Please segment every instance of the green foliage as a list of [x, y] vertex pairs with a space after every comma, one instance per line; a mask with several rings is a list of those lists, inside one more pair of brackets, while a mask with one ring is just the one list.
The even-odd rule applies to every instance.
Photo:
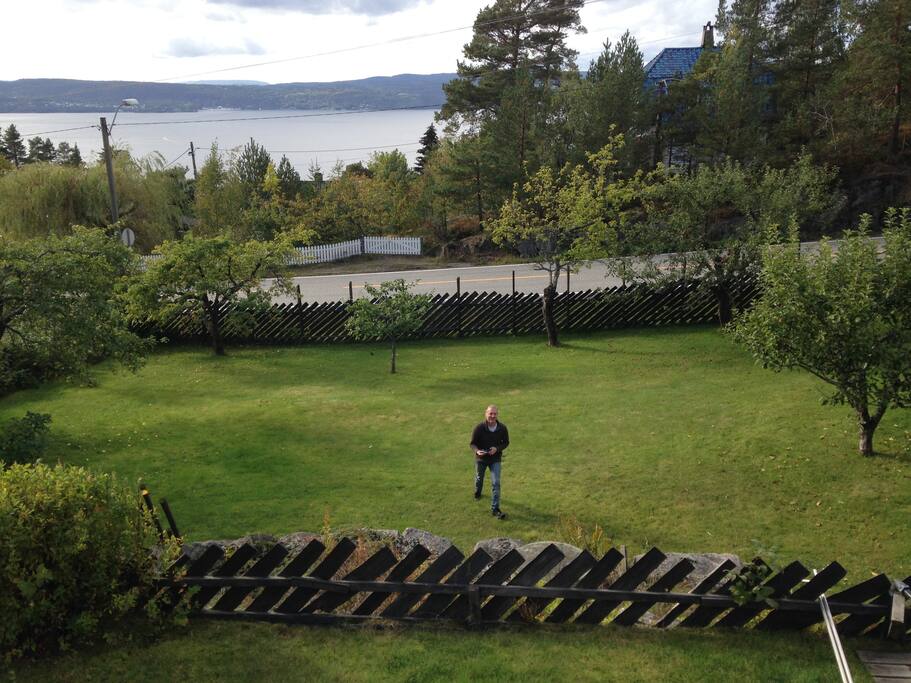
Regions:
[[[256, 313], [271, 305], [271, 295], [289, 290], [285, 264], [291, 248], [288, 238], [271, 242], [250, 241], [238, 244], [225, 237], [199, 237], [189, 234], [179, 241], [166, 242], [155, 250], [161, 257], [152, 262], [131, 284], [127, 293], [130, 314], [134, 319], [166, 322], [176, 313], [187, 311], [206, 327], [216, 354], [225, 354], [220, 330], [227, 319], [221, 308], [231, 303], [231, 323], [242, 327], [253, 325]], [[268, 276], [276, 278], [269, 289], [261, 288], [261, 279]]]
[[321, 240], [328, 242], [355, 239], [364, 235], [412, 232], [418, 221], [415, 197], [415, 173], [409, 169], [406, 157], [398, 150], [373, 154], [367, 165], [350, 165], [344, 169], [338, 166], [330, 182], [322, 184], [320, 189], [300, 211], [299, 225], [319, 234]]
[[542, 91], [550, 88], [553, 81], [558, 78], [563, 67], [572, 62], [576, 53], [565, 44], [567, 34], [585, 32], [578, 15], [583, 3], [579, 0], [498, 0], [479, 11], [474, 24], [472, 41], [464, 46], [465, 61], [458, 61], [458, 78], [443, 86], [447, 99], [441, 112], [442, 118], [447, 119], [460, 115], [469, 118], [496, 110], [504, 100], [503, 91], [516, 83], [516, 76], [519, 69], [527, 70]]
[[[716, 165], [703, 165], [691, 174], [674, 173], [668, 170], [650, 175], [640, 190], [645, 219], [627, 231], [629, 253], [645, 257], [635, 269], [638, 276], [658, 282], [674, 279], [694, 279], [712, 290], [718, 298], [720, 323], [728, 323], [731, 315], [728, 288], [734, 280], [757, 273], [759, 266], [759, 249], [769, 235], [793, 221], [803, 226], [807, 236], [815, 236], [827, 229], [843, 205], [843, 199], [835, 187], [836, 170], [815, 165], [805, 153], [786, 169], [750, 168], [730, 160]], [[656, 253], [668, 254], [659, 271], [652, 256]]]
[[0, 432], [0, 467], [17, 463], [26, 463], [33, 462], [42, 455], [46, 448], [51, 418], [50, 414], [44, 414], [27, 411], [23, 418], [12, 418], [6, 421], [5, 425]]
[[25, 146], [22, 140], [21, 135], [14, 124], [10, 124], [7, 129], [3, 132], [2, 141], [2, 153], [17, 168], [25, 162], [27, 155]]
[[216, 143], [213, 143], [208, 156], [199, 172], [195, 187], [195, 214], [199, 224], [193, 230], [198, 236], [213, 237], [219, 235], [239, 236], [242, 211], [244, 207], [244, 188], [236, 172], [222, 160]]
[[278, 166], [275, 171], [278, 180], [280, 193], [283, 199], [289, 200], [294, 198], [302, 191], [303, 187], [300, 176], [287, 157], [283, 155]]
[[261, 192], [268, 168], [271, 163], [271, 157], [266, 149], [251, 138], [234, 161], [234, 169], [240, 181], [246, 188], [249, 195], [254, 195]]
[[[110, 220], [110, 202], [105, 167], [101, 163], [85, 168], [71, 154], [70, 163], [29, 163], [16, 172], [0, 175], [0, 221], [6, 238], [23, 239], [52, 235], [68, 235], [73, 225], [106, 226]], [[183, 180], [171, 172], [156, 169], [153, 164], [143, 164], [121, 151], [115, 155], [115, 179], [121, 211], [121, 227], [131, 227], [136, 235], [136, 248], [146, 250], [174, 235], [175, 226], [185, 204]]]
[[144, 597], [151, 595], [162, 566], [173, 558], [174, 548], [152, 551], [156, 543], [155, 529], [136, 495], [111, 475], [96, 474], [77, 467], [16, 464], [0, 472], [0, 609], [5, 615], [0, 624], [0, 650], [7, 658], [68, 648], [91, 639], [110, 626], [113, 621], [135, 609]]
[[64, 376], [85, 379], [88, 364], [109, 356], [131, 369], [136, 369], [149, 345], [127, 330], [118, 293], [134, 262], [134, 255], [117, 240], [100, 230], [77, 227], [71, 235], [18, 242], [0, 239], [0, 388], [4, 390], [49, 376]]
[[621, 149], [621, 162], [628, 168], [651, 165], [651, 141], [640, 133], [652, 126], [654, 116], [652, 95], [642, 87], [645, 77], [643, 56], [634, 37], [627, 30], [614, 45], [606, 39], [602, 52], [589, 66], [587, 76], [582, 79], [568, 79], [562, 84], [557, 96], [559, 104], [565, 111], [564, 137], [564, 157], [574, 162], [584, 162], [586, 152], [602, 148], [616, 132], [622, 133], [630, 143]]
[[772, 574], [774, 570], [757, 557], [739, 570], [730, 572], [730, 595], [738, 605], [744, 605], [757, 602], [765, 602], [769, 607], [777, 608], [777, 601], [772, 598], [773, 588], [764, 584]]
[[854, 0], [844, 3], [844, 14], [851, 32], [851, 39], [846, 55], [846, 63], [836, 76], [835, 93], [838, 108], [830, 112], [833, 145], [838, 152], [849, 155], [853, 163], [873, 164], [886, 158], [890, 163], [908, 167], [908, 138], [911, 121], [908, 93], [911, 88], [911, 33], [908, 29], [909, 11], [906, 0]]
[[391, 372], [396, 373], [396, 347], [398, 341], [414, 333], [420, 328], [430, 304], [431, 296], [413, 294], [408, 290], [413, 286], [402, 279], [383, 282], [378, 288], [367, 284], [365, 288], [369, 298], [360, 298], [350, 303], [348, 307], [350, 317], [346, 323], [346, 329], [357, 339], [365, 341], [382, 340], [390, 342], [391, 348]]
[[761, 276], [763, 297], [738, 320], [732, 331], [735, 339], [745, 345], [763, 366], [777, 371], [796, 367], [811, 373], [832, 387], [825, 402], [849, 405], [855, 411], [860, 431], [859, 451], [865, 455], [873, 455], [873, 433], [888, 408], [911, 405], [911, 264], [911, 210], [890, 210], [885, 221], [883, 254], [878, 255], [876, 245], [867, 238], [869, 217], [864, 218], [857, 231], [848, 231], [836, 250], [823, 240], [818, 255], [802, 255], [795, 235], [784, 248], [770, 248], [765, 254]]

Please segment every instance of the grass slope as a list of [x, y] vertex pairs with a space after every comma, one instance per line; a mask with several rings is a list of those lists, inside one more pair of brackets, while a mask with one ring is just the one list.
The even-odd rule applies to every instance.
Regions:
[[[797, 558], [816, 567], [836, 558], [857, 582], [876, 569], [904, 577], [911, 569], [910, 411], [889, 412], [877, 435], [878, 457], [863, 460], [855, 451], [855, 428], [847, 409], [820, 406], [821, 384], [803, 373], [767, 373], [713, 329], [669, 329], [568, 336], [564, 348], [548, 349], [536, 338], [420, 342], [402, 346], [399, 375], [388, 375], [388, 351], [380, 346], [231, 349], [226, 359], [187, 349], [161, 351], [137, 375], [97, 372], [98, 387], [84, 388], [57, 383], [0, 400], [0, 419], [36, 410], [53, 414], [50, 459], [146, 479], [156, 496], [166, 496], [191, 539], [228, 538], [255, 531], [274, 533], [320, 529], [327, 513], [333, 526], [420, 527], [451, 537], [466, 551], [480, 538], [504, 535], [530, 540], [557, 538], [560, 517], [572, 515], [588, 526], [601, 523], [614, 543], [681, 551], [754, 552], [753, 538], [778, 549], [781, 562]], [[456, 628], [390, 631], [290, 628], [275, 625], [195, 624], [187, 633], [147, 645], [127, 645], [16, 667], [20, 680], [127, 680], [138, 671], [162, 680], [276, 679], [299, 680], [831, 680], [837, 675], [826, 640], [822, 636], [648, 632], [615, 629], [470, 633]], [[514, 439], [504, 464], [504, 507], [512, 516], [504, 523], [489, 517], [488, 500], [472, 501], [472, 463], [466, 441], [490, 401], [497, 402]]]
[[[754, 552], [754, 539], [778, 550], [784, 560], [798, 559], [818, 565], [836, 558], [862, 578], [870, 569], [905, 575], [911, 570], [911, 539], [905, 532], [911, 521], [911, 456], [909, 452], [910, 411], [890, 411], [877, 433], [878, 457], [865, 459], [856, 454], [854, 425], [848, 410], [819, 405], [823, 385], [806, 374], [765, 372], [714, 329], [638, 331], [572, 337], [562, 349], [548, 349], [536, 338], [421, 342], [402, 347], [400, 374], [388, 374], [388, 351], [381, 346], [232, 349], [225, 359], [200, 349], [158, 352], [139, 374], [97, 372], [98, 387], [86, 388], [57, 384], [19, 393], [0, 402], [0, 419], [30, 410], [52, 413], [54, 438], [48, 458], [145, 479], [155, 495], [167, 497], [185, 533], [192, 539], [237, 537], [249, 532], [281, 533], [320, 529], [327, 514], [333, 527], [424, 528], [452, 538], [466, 551], [480, 538], [503, 535], [530, 540], [554, 539], [561, 516], [575, 516], [586, 525], [601, 524], [614, 543], [679, 551]], [[504, 461], [503, 506], [511, 515], [505, 523], [490, 518], [488, 500], [471, 499], [473, 465], [467, 442], [487, 403], [497, 402], [513, 441]]]

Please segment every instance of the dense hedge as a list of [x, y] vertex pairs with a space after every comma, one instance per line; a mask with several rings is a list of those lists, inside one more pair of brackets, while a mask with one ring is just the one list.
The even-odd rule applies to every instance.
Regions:
[[0, 472], [0, 615], [0, 652], [6, 658], [64, 649], [97, 636], [109, 623], [130, 611], [144, 600], [170, 551], [162, 554], [148, 513], [142, 511], [137, 494], [110, 475], [92, 473], [80, 467], [16, 464]]

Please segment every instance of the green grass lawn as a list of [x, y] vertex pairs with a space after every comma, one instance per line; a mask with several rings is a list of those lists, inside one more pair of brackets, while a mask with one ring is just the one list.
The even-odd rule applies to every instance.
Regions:
[[[190, 681], [194, 683], [233, 681], [327, 681], [352, 682], [513, 681], [520, 683], [535, 681], [662, 681], [825, 682], [838, 680], [838, 674], [827, 638], [803, 634], [652, 632], [642, 629], [544, 628], [474, 632], [452, 627], [412, 627], [388, 630], [215, 623], [198, 623], [185, 632], [152, 643], [107, 647], [17, 668], [15, 680], [24, 683], [82, 683], [86, 681]], [[848, 642], [849, 663], [856, 682], [870, 681]]]
[[[156, 497], [167, 497], [184, 532], [193, 540], [236, 537], [251, 532], [319, 531], [327, 515], [332, 527], [424, 528], [453, 539], [465, 552], [480, 538], [509, 536], [527, 541], [559, 539], [560, 518], [575, 517], [588, 527], [599, 523], [613, 542], [638, 552], [654, 544], [666, 551], [755, 553], [756, 544], [776, 549], [779, 563], [797, 559], [814, 568], [838, 559], [856, 583], [878, 570], [902, 578], [911, 572], [911, 411], [890, 411], [876, 435], [877, 457], [858, 456], [855, 424], [847, 408], [820, 406], [825, 387], [806, 373], [770, 373], [755, 366], [749, 356], [714, 329], [663, 329], [566, 336], [564, 348], [548, 349], [539, 338], [424, 341], [402, 345], [398, 375], [389, 375], [386, 347], [358, 345], [233, 349], [222, 359], [203, 349], [164, 350], [154, 355], [139, 374], [98, 372], [95, 388], [53, 384], [0, 400], [0, 419], [33, 410], [53, 414], [49, 459], [145, 479]], [[672, 664], [686, 651], [691, 673], [711, 664], [715, 649], [742, 653], [736, 677], [746, 680], [796, 680], [800, 675], [788, 660], [759, 665], [772, 649], [787, 659], [792, 637], [767, 641], [752, 635], [627, 634], [610, 630], [608, 634], [505, 634], [492, 637], [517, 652], [503, 679], [529, 678], [534, 661], [549, 671], [568, 642], [583, 671], [609, 678], [625, 667], [631, 681], [644, 660], [660, 659], [654, 677], [674, 679]], [[133, 654], [167, 664], [175, 648], [247, 648], [247, 639], [281, 650], [283, 643], [310, 643], [293, 656], [333, 678], [358, 669], [332, 669], [319, 648], [351, 647], [355, 665], [389, 637], [403, 642], [401, 662], [389, 652], [364, 669], [363, 678], [485, 678], [486, 664], [451, 677], [443, 670], [478, 648], [490, 647], [488, 636], [358, 632], [284, 629], [273, 626], [196, 625], [186, 639], [169, 640]], [[497, 402], [513, 440], [504, 462], [502, 506], [511, 518], [500, 522], [489, 515], [489, 500], [472, 500], [473, 465], [467, 441], [489, 402]], [[831, 666], [825, 639], [813, 637], [805, 680], [832, 679], [834, 668], [817, 678], [812, 657]], [[610, 652], [643, 644], [616, 670]], [[495, 655], [477, 658], [495, 668]], [[101, 666], [89, 656], [80, 666]]]
[[[319, 531], [327, 514], [333, 527], [424, 528], [453, 539], [467, 551], [479, 538], [506, 535], [529, 541], [555, 538], [561, 516], [574, 516], [587, 525], [601, 524], [612, 541], [639, 550], [651, 545], [674, 551], [754, 552], [753, 540], [778, 549], [782, 561], [796, 559], [818, 566], [836, 558], [862, 579], [875, 570], [905, 575], [911, 571], [911, 452], [911, 412], [890, 411], [877, 433], [878, 457], [864, 459], [857, 454], [854, 423], [847, 408], [821, 406], [822, 384], [806, 374], [766, 372], [716, 330], [665, 330], [570, 336], [564, 348], [548, 349], [536, 338], [422, 342], [402, 346], [400, 374], [390, 375], [385, 347], [348, 345], [289, 348], [231, 349], [227, 358], [216, 358], [205, 349], [158, 352], [139, 374], [97, 372], [98, 386], [89, 388], [55, 384], [0, 400], [0, 419], [33, 410], [53, 414], [50, 459], [145, 479], [156, 497], [167, 497], [183, 530], [191, 539], [230, 538], [253, 532]], [[497, 402], [513, 439], [504, 462], [503, 507], [511, 516], [505, 523], [490, 517], [488, 500], [472, 500], [473, 464], [467, 441], [489, 402]]]

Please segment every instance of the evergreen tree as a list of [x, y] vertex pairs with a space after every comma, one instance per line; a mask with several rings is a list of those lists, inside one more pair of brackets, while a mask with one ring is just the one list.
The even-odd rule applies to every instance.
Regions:
[[56, 149], [54, 158], [57, 164], [68, 165], [72, 153], [72, 149], [69, 143], [65, 141], [61, 141], [58, 145]]
[[67, 162], [67, 166], [68, 165], [76, 167], [80, 167], [84, 165], [79, 148], [78, 149], [78, 144], [74, 144]]
[[251, 137], [249, 142], [243, 148], [241, 153], [234, 162], [234, 169], [239, 179], [247, 188], [248, 196], [262, 194], [262, 187], [271, 158], [267, 150]]
[[421, 146], [418, 150], [415, 165], [415, 171], [420, 174], [423, 173], [428, 158], [439, 145], [439, 138], [436, 131], [435, 126], [431, 123], [420, 140]]
[[567, 159], [576, 163], [584, 161], [586, 152], [603, 147], [611, 139], [612, 133], [621, 132], [632, 142], [623, 149], [625, 160], [634, 165], [647, 165], [647, 140], [640, 134], [652, 124], [653, 116], [651, 95], [642, 87], [645, 77], [643, 56], [634, 37], [627, 30], [615, 44], [605, 40], [603, 52], [590, 64], [586, 78], [564, 83], [558, 96], [566, 110], [567, 152], [563, 159], [555, 159], [558, 165]]
[[50, 162], [55, 160], [56, 156], [56, 150], [53, 144], [49, 138], [42, 139], [40, 136], [36, 136], [28, 140], [29, 149], [27, 159], [27, 163], [44, 162]]
[[875, 158], [886, 150], [893, 163], [906, 148], [909, 125], [909, 108], [906, 93], [911, 85], [911, 8], [907, 0], [855, 0], [846, 3], [847, 16], [854, 38], [848, 50], [846, 67], [840, 75], [839, 94], [844, 103], [837, 132], [845, 138], [841, 142], [847, 144], [856, 143], [855, 153]]
[[775, 117], [777, 121], [774, 132], [777, 148], [785, 158], [793, 156], [801, 148], [828, 134], [825, 123], [833, 105], [828, 98], [830, 81], [834, 72], [844, 58], [845, 36], [840, 0], [779, 0], [775, 6], [771, 21], [770, 57], [776, 108]]
[[3, 153], [18, 169], [26, 160], [27, 155], [26, 148], [19, 133], [14, 124], [10, 124], [3, 135]]
[[292, 165], [287, 157], [283, 155], [276, 170], [276, 174], [278, 178], [280, 192], [283, 198], [288, 199], [292, 199], [301, 191], [302, 183], [300, 176]]
[[198, 223], [193, 232], [199, 236], [237, 235], [241, 225], [244, 200], [244, 186], [240, 181], [234, 168], [226, 167], [221, 158], [216, 144], [212, 144], [210, 153], [199, 172], [195, 187], [195, 213]]
[[457, 115], [471, 118], [479, 115], [496, 113], [502, 103], [505, 88], [516, 83], [518, 72], [525, 69], [542, 90], [549, 89], [564, 67], [572, 63], [576, 53], [565, 44], [567, 33], [585, 32], [578, 15], [584, 0], [496, 0], [493, 5], [486, 7], [479, 12], [475, 21], [472, 41], [464, 46], [464, 60], [457, 63], [458, 77], [443, 87], [447, 97], [440, 116], [446, 121]]

